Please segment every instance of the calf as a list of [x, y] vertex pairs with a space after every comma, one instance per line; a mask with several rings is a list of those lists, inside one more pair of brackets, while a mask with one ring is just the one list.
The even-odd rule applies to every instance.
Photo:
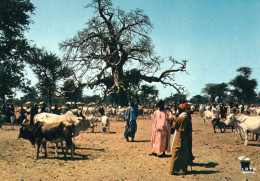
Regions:
[[45, 151], [45, 157], [47, 157], [47, 153], [46, 142], [48, 141], [57, 143], [63, 140], [65, 140], [66, 144], [66, 153], [65, 151], [64, 156], [65, 158], [68, 151], [68, 147], [70, 147], [71, 151], [71, 158], [73, 158], [73, 147], [72, 138], [75, 126], [74, 123], [66, 122], [56, 122], [50, 123], [42, 122], [38, 122], [33, 125], [22, 125], [18, 138], [22, 138], [26, 139], [30, 141], [32, 145], [36, 144], [37, 148], [37, 154], [36, 159], [40, 158], [39, 157], [39, 150], [41, 145], [42, 145]]
[[[225, 132], [226, 128], [226, 126], [224, 122], [220, 121], [220, 119], [216, 118], [215, 117], [212, 121], [213, 129], [214, 129], [214, 133], [216, 133], [216, 132], [215, 128], [216, 130], [216, 126], [220, 129], [221, 133]], [[224, 128], [223, 132], [222, 129], [222, 128]]]
[[109, 118], [106, 116], [102, 116], [101, 120], [102, 128], [103, 133], [104, 132], [108, 131], [109, 134], [110, 132], [110, 125]]

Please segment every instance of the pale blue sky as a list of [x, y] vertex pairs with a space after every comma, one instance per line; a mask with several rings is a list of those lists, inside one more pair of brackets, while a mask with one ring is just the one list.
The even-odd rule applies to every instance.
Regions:
[[[235, 1], [219, 0], [127, 0], [112, 0], [114, 7], [119, 7], [126, 11], [138, 8], [142, 9], [150, 18], [153, 28], [150, 35], [155, 46], [155, 52], [163, 58], [171, 56], [179, 60], [188, 59], [187, 69], [188, 75], [181, 73], [176, 75], [176, 80], [179, 84], [183, 84], [190, 94], [189, 98], [200, 93], [207, 83], [227, 83], [237, 75], [236, 69], [242, 66], [246, 66], [251, 67], [253, 71], [252, 78], [255, 78], [260, 85], [260, 1], [254, 0], [239, 0]], [[59, 49], [59, 43], [74, 36], [79, 31], [83, 29], [85, 24], [92, 16], [93, 10], [84, 8], [90, 0], [31, 0], [36, 8], [35, 13], [32, 17], [33, 23], [30, 30], [26, 35], [28, 39], [33, 40], [35, 44], [61, 56], [62, 52]], [[165, 89], [159, 86], [160, 98], [169, 96], [176, 91], [170, 88]], [[260, 92], [259, 85], [256, 92]]]

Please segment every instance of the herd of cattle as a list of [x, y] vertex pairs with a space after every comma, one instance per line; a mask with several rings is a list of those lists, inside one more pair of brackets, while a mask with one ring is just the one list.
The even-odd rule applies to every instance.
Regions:
[[[235, 138], [237, 141], [237, 135], [238, 133], [243, 141], [243, 139], [242, 135], [244, 134], [244, 140], [245, 138], [244, 144], [247, 145], [248, 143], [248, 133], [253, 133], [253, 139], [255, 135], [259, 143], [260, 141], [260, 136], [259, 138], [260, 132], [260, 107], [256, 107], [248, 108], [248, 110], [241, 111], [241, 106], [237, 107], [239, 108], [234, 108], [233, 111], [228, 106], [226, 110], [227, 110], [226, 115], [224, 120], [218, 119], [220, 120], [213, 119], [213, 112], [209, 109], [211, 109], [210, 106], [200, 105], [199, 110], [200, 116], [204, 119], [204, 123], [208, 123], [210, 120], [213, 126], [214, 132], [215, 133], [216, 132], [215, 128], [217, 127], [220, 129], [221, 133], [225, 132], [226, 128], [231, 126], [233, 133], [233, 129], [235, 129]], [[220, 111], [220, 107], [219, 105], [215, 107]], [[250, 116], [251, 112], [257, 116]], [[221, 130], [224, 129], [223, 131]]]
[[[36, 114], [33, 119], [33, 123], [25, 119], [19, 133], [19, 138], [23, 138], [29, 140], [32, 145], [36, 145], [37, 150], [36, 159], [39, 158], [40, 147], [43, 147], [45, 152], [45, 157], [47, 157], [46, 143], [51, 142], [56, 143], [55, 152], [56, 156], [59, 142], [65, 157], [70, 149], [71, 157], [72, 159], [75, 147], [73, 143], [72, 139], [80, 134], [80, 132], [85, 131], [90, 128], [93, 133], [97, 122], [101, 122], [102, 132], [110, 132], [110, 124], [109, 120], [111, 116], [114, 116], [116, 121], [121, 121], [127, 108], [125, 107], [121, 108], [117, 108], [104, 107], [104, 114], [99, 113], [100, 108], [96, 107], [80, 107], [82, 108], [71, 109], [65, 113], [60, 115], [46, 112]], [[235, 130], [235, 135], [239, 134], [240, 136], [245, 135], [245, 146], [248, 142], [248, 133], [253, 133], [257, 136], [260, 135], [260, 108], [255, 108], [250, 111], [257, 114], [257, 116], [252, 116], [241, 114], [238, 117], [237, 113], [240, 112], [232, 113], [229, 108], [228, 115], [225, 120], [214, 121], [212, 112], [210, 106], [201, 105], [197, 108], [193, 105], [190, 106], [191, 112], [198, 111], [203, 119], [205, 123], [211, 122], [213, 126], [214, 132], [216, 132], [215, 128], [218, 127], [221, 132], [225, 132], [226, 128], [231, 125]], [[144, 118], [145, 116], [149, 117], [153, 113], [154, 109], [139, 108], [140, 113], [139, 117]], [[63, 150], [63, 144], [64, 140], [66, 144], [66, 151]], [[178, 113], [173, 110], [173, 115]], [[28, 114], [30, 111], [28, 108], [27, 110]], [[217, 106], [218, 110], [219, 106]]]

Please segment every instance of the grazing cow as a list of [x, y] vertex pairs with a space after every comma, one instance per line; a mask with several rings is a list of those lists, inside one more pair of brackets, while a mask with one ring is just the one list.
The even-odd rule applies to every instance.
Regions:
[[109, 118], [106, 116], [102, 116], [101, 120], [102, 128], [103, 133], [104, 132], [108, 131], [109, 134], [110, 132], [110, 125]]
[[39, 151], [41, 144], [44, 148], [45, 152], [45, 157], [47, 157], [47, 153], [46, 142], [48, 141], [57, 143], [63, 140], [65, 140], [66, 144], [66, 153], [65, 151], [64, 156], [65, 158], [68, 151], [68, 146], [71, 150], [71, 158], [73, 158], [73, 154], [74, 150], [72, 140], [72, 138], [75, 127], [74, 123], [66, 121], [62, 121], [60, 122], [55, 122], [51, 123], [43, 122], [37, 122], [36, 124], [32, 125], [22, 125], [18, 138], [23, 138], [29, 140], [33, 146], [36, 142], [37, 150], [37, 154], [36, 159], [40, 158], [39, 157]]
[[248, 134], [249, 132], [254, 133], [258, 135], [260, 134], [260, 117], [258, 116], [253, 117], [247, 116], [244, 115], [238, 118], [237, 118], [232, 114], [230, 114], [227, 119], [225, 123], [227, 125], [234, 125], [236, 132], [235, 136], [238, 134], [236, 133], [240, 133], [241, 138], [242, 137], [241, 135], [243, 132], [245, 136], [245, 140], [244, 144], [247, 145], [248, 143]]

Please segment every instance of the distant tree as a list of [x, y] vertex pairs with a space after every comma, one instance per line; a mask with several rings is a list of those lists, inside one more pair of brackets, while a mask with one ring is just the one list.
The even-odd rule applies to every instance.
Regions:
[[196, 96], [193, 96], [190, 100], [191, 103], [196, 104], [204, 104], [208, 102], [208, 98], [204, 96], [198, 95], [194, 95]]
[[150, 86], [146, 84], [142, 84], [142, 80], [138, 69], [131, 69], [130, 71], [126, 71], [126, 76], [127, 74], [126, 81], [127, 87], [130, 87], [127, 89], [128, 95], [128, 99], [134, 99], [136, 100], [138, 104], [151, 102], [151, 100], [155, 100], [158, 95], [158, 90], [154, 87], [156, 86]]
[[94, 95], [92, 96], [83, 96], [83, 102], [87, 104], [89, 103], [93, 103], [100, 102], [101, 99], [99, 95]]
[[23, 100], [25, 102], [29, 101], [30, 102], [39, 102], [39, 92], [38, 92], [36, 87], [34, 86], [32, 87], [30, 87], [26, 88], [25, 93], [25, 94], [22, 98], [21, 96], [21, 100]]
[[180, 93], [175, 93], [177, 94], [173, 94], [170, 96], [165, 98], [164, 100], [165, 102], [169, 102], [180, 103], [187, 102], [187, 97], [188, 95]]
[[219, 83], [221, 84], [206, 84], [205, 88], [203, 88], [202, 92], [209, 96], [210, 98], [210, 100], [213, 104], [213, 102], [217, 102], [219, 103], [224, 101], [227, 96], [228, 90], [229, 92], [228, 88], [228, 84], [224, 83]]
[[0, 5], [0, 98], [5, 101], [7, 95], [11, 96], [15, 93], [14, 88], [22, 89], [28, 83], [24, 77], [23, 68], [24, 70], [24, 61], [29, 57], [30, 47], [28, 42], [24, 36], [24, 31], [27, 31], [29, 28], [29, 24], [31, 23], [30, 16], [33, 12], [35, 8], [34, 7], [30, 0], [1, 0]]
[[158, 94], [159, 92], [155, 86], [143, 85], [142, 84], [139, 96], [141, 98], [139, 98], [142, 104], [150, 105], [155, 100], [158, 98]]
[[66, 80], [62, 88], [61, 87], [62, 94], [65, 98], [66, 99], [69, 101], [74, 102], [79, 102], [77, 101], [82, 100], [83, 94], [83, 87], [80, 85], [76, 85], [75, 81], [72, 79], [68, 79], [70, 80]]
[[64, 66], [63, 66], [62, 62], [55, 54], [49, 53], [43, 50], [38, 49], [32, 56], [31, 60], [29, 62], [31, 66], [33, 71], [36, 75], [39, 81], [37, 84], [37, 87], [43, 97], [48, 97], [48, 102], [51, 107], [52, 105], [52, 98], [58, 90], [58, 81], [62, 80], [71, 76], [72, 72], [68, 67]]
[[81, 71], [83, 73], [78, 77], [86, 77], [86, 85], [92, 89], [101, 87], [105, 88], [104, 95], [113, 94], [117, 105], [126, 106], [128, 103], [128, 91], [129, 87], [127, 70], [137, 69], [136, 74], [140, 80], [140, 84], [144, 82], [149, 83], [155, 82], [160, 83], [166, 86], [170, 86], [179, 91], [183, 91], [183, 86], [177, 84], [174, 78], [177, 72], [186, 72], [186, 61], [180, 62], [170, 57], [169, 60], [167, 69], [163, 71], [160, 69], [161, 65], [164, 61], [159, 57], [155, 56], [154, 49], [148, 34], [152, 27], [149, 17], [144, 14], [142, 10], [139, 9], [126, 13], [122, 10], [118, 8], [113, 8], [111, 0], [93, 0], [87, 7], [95, 9], [95, 16], [86, 23], [87, 27], [81, 31], [72, 39], [66, 41], [61, 44], [61, 48], [66, 52], [66, 56], [65, 60], [75, 67], [74, 68]]
[[253, 100], [256, 99], [257, 94], [256, 94], [255, 90], [257, 86], [257, 82], [256, 79], [250, 79], [250, 76], [252, 72], [252, 69], [248, 67], [241, 67], [237, 69], [237, 72], [240, 74], [230, 81], [230, 84], [234, 89], [231, 90], [232, 95], [238, 99], [239, 103], [245, 103], [249, 104], [252, 103]]

